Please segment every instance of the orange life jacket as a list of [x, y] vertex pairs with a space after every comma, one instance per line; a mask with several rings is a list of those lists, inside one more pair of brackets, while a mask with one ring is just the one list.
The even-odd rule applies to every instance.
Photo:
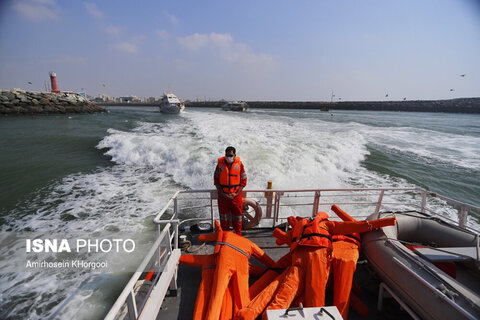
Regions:
[[303, 219], [296, 224], [292, 231], [292, 241], [291, 250], [295, 249], [297, 245], [319, 247], [324, 247], [332, 249], [332, 239], [330, 234], [323, 224], [324, 221], [327, 221], [328, 215], [324, 212], [318, 212], [316, 219]]
[[230, 167], [226, 164], [225, 156], [218, 158], [219, 178], [219, 183], [225, 193], [235, 193], [239, 189], [241, 178], [240, 172], [241, 170], [241, 164], [240, 157], [235, 157], [233, 162]]

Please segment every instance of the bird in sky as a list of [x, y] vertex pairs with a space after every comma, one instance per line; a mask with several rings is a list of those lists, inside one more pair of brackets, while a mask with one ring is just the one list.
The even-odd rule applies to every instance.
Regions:
[[464, 77], [466, 76], [466, 74], [462, 74], [459, 76]]
[[403, 101], [406, 101], [406, 97], [405, 98], [404, 96]]
[[385, 96], [386, 97], [390, 96], [389, 95], [388, 92]]
[[32, 84], [33, 83], [29, 81], [28, 84]]
[[455, 90], [451, 88], [450, 90], [451, 92]]

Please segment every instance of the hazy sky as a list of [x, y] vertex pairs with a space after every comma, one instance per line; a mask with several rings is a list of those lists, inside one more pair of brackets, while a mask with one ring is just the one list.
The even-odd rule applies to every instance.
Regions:
[[136, 95], [142, 97], [159, 96], [168, 89], [184, 99], [294, 100], [329, 101], [333, 89], [337, 100], [436, 99], [466, 97], [480, 97], [480, 4], [478, 0], [314, 0], [310, 1], [258, 0], [231, 1], [227, 0], [149, 1], [94, 0], [88, 1], [57, 0], [0, 0], [0, 89], [18, 88], [42, 91], [49, 71], [56, 71], [60, 90], [84, 90], [91, 95], [102, 93], [115, 96]]

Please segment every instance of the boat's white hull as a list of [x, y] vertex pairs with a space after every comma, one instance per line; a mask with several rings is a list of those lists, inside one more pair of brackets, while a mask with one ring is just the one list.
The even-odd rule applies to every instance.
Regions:
[[179, 106], [166, 105], [160, 106], [160, 112], [164, 113], [173, 114], [178, 114], [181, 112], [185, 109], [185, 106], [183, 104]]
[[237, 106], [229, 107], [231, 106], [229, 106], [223, 107], [223, 110], [226, 111], [233, 111], [242, 112], [247, 110], [247, 108], [242, 106]]
[[247, 104], [244, 102], [230, 102], [223, 105], [222, 108], [225, 111], [235, 111], [240, 112], [247, 111], [248, 109], [248, 104]]

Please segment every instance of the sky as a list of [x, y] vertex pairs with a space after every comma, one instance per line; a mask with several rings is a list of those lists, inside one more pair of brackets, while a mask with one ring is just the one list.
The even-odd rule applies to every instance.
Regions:
[[165, 92], [172, 92], [185, 100], [205, 100], [326, 101], [333, 101], [443, 99], [480, 96], [480, 0], [296, 0], [245, 0], [241, 1], [219, 0], [157, 1], [95, 0], [85, 1], [63, 0], [0, 0], [0, 90], [18, 88], [44, 92], [49, 71], [55, 71], [60, 90], [85, 91], [90, 95], [159, 97]]

